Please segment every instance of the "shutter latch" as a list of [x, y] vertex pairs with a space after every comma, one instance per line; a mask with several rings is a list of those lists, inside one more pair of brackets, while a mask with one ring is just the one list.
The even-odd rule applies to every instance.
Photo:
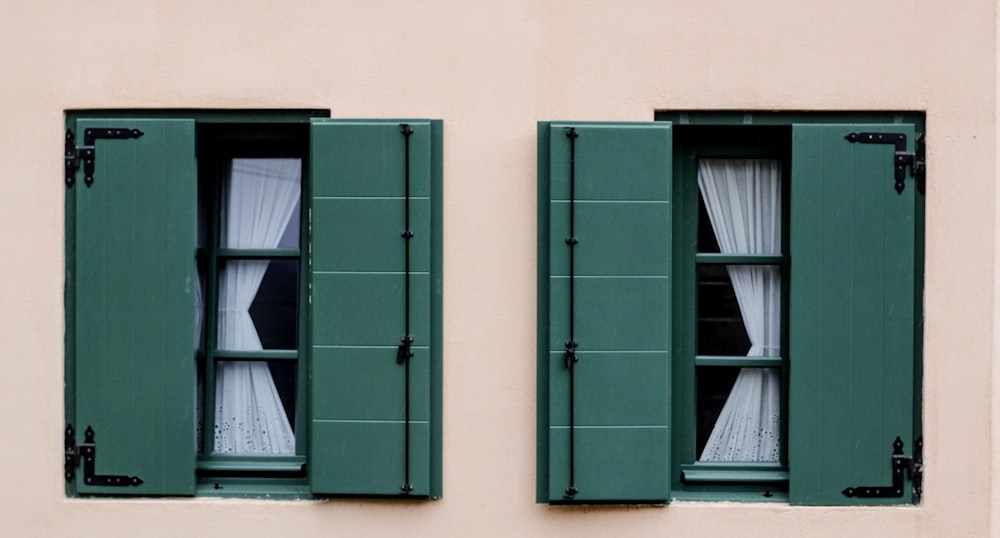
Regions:
[[132, 139], [141, 137], [144, 133], [140, 129], [118, 128], [87, 128], [84, 132], [84, 145], [77, 147], [75, 143], [75, 136], [72, 130], [67, 129], [65, 141], [65, 179], [67, 187], [71, 188], [75, 181], [75, 173], [79, 168], [81, 159], [83, 163], [85, 176], [84, 181], [88, 188], [94, 183], [95, 157], [95, 139]]
[[905, 186], [904, 182], [906, 175], [906, 167], [910, 166], [910, 175], [916, 179], [918, 192], [923, 195], [925, 191], [926, 169], [925, 146], [923, 133], [919, 136], [916, 142], [916, 153], [906, 153], [906, 135], [902, 133], [882, 133], [866, 132], [858, 133], [852, 132], [844, 138], [853, 143], [882, 144], [893, 144], [895, 148], [894, 158], [895, 178], [895, 190], [901, 195]]
[[71, 424], [66, 427], [64, 440], [65, 449], [64, 475], [68, 483], [75, 479], [75, 470], [79, 466], [81, 457], [83, 459], [84, 475], [84, 483], [88, 486], [139, 486], [144, 481], [136, 476], [114, 475], [96, 475], [95, 470], [96, 447], [94, 441], [94, 430], [89, 425], [85, 432], [85, 442], [79, 445], [75, 445], [75, 430]]
[[892, 486], [875, 486], [847, 487], [841, 492], [847, 497], [870, 498], [898, 498], [904, 496], [904, 471], [907, 472], [912, 482], [913, 493], [918, 496], [922, 493], [922, 437], [918, 437], [915, 442], [913, 458], [905, 456], [903, 450], [903, 441], [898, 436], [893, 443], [892, 466]]

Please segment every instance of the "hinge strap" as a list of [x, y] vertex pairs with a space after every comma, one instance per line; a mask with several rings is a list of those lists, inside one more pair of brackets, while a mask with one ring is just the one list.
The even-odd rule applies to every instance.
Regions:
[[411, 349], [414, 339], [410, 333], [410, 241], [414, 235], [410, 227], [410, 138], [414, 131], [409, 124], [400, 124], [400, 132], [404, 136], [405, 146], [405, 188], [404, 211], [404, 229], [400, 236], [404, 239], [405, 256], [404, 254], [405, 278], [404, 301], [404, 335], [401, 339], [397, 354], [397, 363], [404, 365], [405, 372], [404, 389], [405, 398], [404, 469], [405, 474], [404, 482], [400, 487], [400, 494], [405, 495], [411, 494], [414, 488], [410, 480], [410, 359], [414, 355]]
[[918, 437], [915, 443], [914, 457], [905, 457], [903, 450], [903, 442], [898, 435], [893, 444], [893, 452], [891, 457], [892, 467], [892, 486], [870, 486], [848, 487], [841, 491], [846, 497], [869, 498], [899, 498], [904, 496], [904, 471], [910, 476], [913, 486], [913, 492], [918, 496], [922, 491], [922, 438]]
[[68, 189], [74, 186], [75, 175], [80, 166], [80, 162], [82, 159], [85, 173], [84, 181], [87, 187], [91, 187], [94, 181], [95, 165], [95, 143], [97, 139], [137, 139], [145, 134], [140, 130], [127, 128], [87, 128], [84, 132], [84, 145], [77, 147], [75, 143], [75, 135], [71, 129], [67, 129], [65, 137], [64, 165], [65, 169], [65, 181]]
[[83, 459], [84, 473], [84, 484], [88, 486], [110, 486], [115, 487], [138, 486], [142, 484], [143, 480], [136, 476], [118, 475], [99, 475], [95, 473], [96, 447], [94, 440], [94, 429], [88, 425], [85, 434], [85, 442], [80, 445], [75, 445], [75, 430], [71, 424], [66, 427], [64, 435], [64, 475], [67, 482], [72, 482], [75, 477], [75, 470], [79, 465], [81, 457]]
[[905, 188], [906, 168], [910, 166], [910, 175], [916, 179], [918, 193], [925, 194], [926, 169], [924, 135], [920, 135], [916, 142], [916, 153], [910, 153], [906, 151], [906, 135], [902, 133], [852, 132], [843, 137], [851, 143], [880, 144], [891, 144], [895, 146], [894, 155], [894, 167], [895, 189], [900, 196]]
[[575, 366], [579, 359], [576, 354], [577, 343], [575, 336], [575, 247], [578, 242], [575, 232], [575, 141], [579, 134], [576, 129], [571, 127], [565, 132], [570, 144], [570, 185], [569, 208], [569, 235], [565, 241], [569, 248], [569, 338], [565, 343], [565, 363], [569, 373], [569, 431], [570, 435], [569, 444], [569, 486], [566, 488], [564, 498], [573, 500], [579, 491], [575, 484]]

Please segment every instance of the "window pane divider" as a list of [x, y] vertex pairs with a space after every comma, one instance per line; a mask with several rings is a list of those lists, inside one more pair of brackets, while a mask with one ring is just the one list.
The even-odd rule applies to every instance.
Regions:
[[293, 360], [297, 359], [299, 354], [297, 350], [261, 350], [251, 351], [229, 350], [216, 350], [213, 354], [213, 359], [218, 360], [282, 360]]
[[777, 367], [782, 367], [783, 363], [783, 358], [779, 356], [720, 356], [700, 355], [695, 357], [695, 366], [718, 366], [758, 368]]
[[695, 255], [695, 260], [697, 264], [758, 265], [779, 265], [785, 263], [786, 257], [781, 254], [730, 254], [708, 253], [699, 253]]
[[306, 457], [301, 455], [289, 455], [285, 456], [265, 455], [257, 456], [221, 454], [198, 456], [197, 469], [202, 472], [223, 472], [242, 471], [265, 472], [277, 472], [292, 473], [301, 471], [302, 467], [306, 462]]
[[219, 248], [216, 252], [218, 258], [260, 259], [268, 259], [283, 258], [296, 259], [300, 257], [300, 249], [245, 249]]

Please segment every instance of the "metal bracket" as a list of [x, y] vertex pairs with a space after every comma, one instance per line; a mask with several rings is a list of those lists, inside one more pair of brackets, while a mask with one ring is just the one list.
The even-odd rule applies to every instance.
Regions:
[[95, 140], [100, 139], [133, 139], [141, 137], [144, 133], [140, 129], [118, 128], [89, 128], [84, 130], [84, 145], [77, 147], [75, 143], [75, 135], [70, 128], [66, 132], [64, 158], [65, 162], [65, 181], [68, 189], [74, 185], [76, 172], [79, 168], [82, 159], [85, 174], [84, 181], [88, 188], [94, 183], [95, 157]]
[[852, 143], [881, 144], [893, 144], [895, 148], [894, 156], [895, 182], [894, 188], [900, 196], [905, 188], [906, 167], [910, 166], [910, 175], [916, 179], [918, 191], [923, 195], [924, 191], [926, 168], [924, 138], [923, 134], [916, 140], [917, 148], [916, 153], [906, 153], [906, 135], [902, 133], [884, 133], [866, 132], [858, 133], [852, 132], [845, 136], [845, 139]]
[[414, 339], [412, 336], [401, 337], [401, 344], [398, 346], [396, 360], [396, 364], [402, 364], [414, 355], [411, 349]]
[[578, 347], [578, 343], [574, 340], [569, 340], [565, 342], [565, 348], [566, 348], [564, 360], [567, 368], [572, 368], [575, 363], [579, 361], [579, 359], [576, 355], [576, 348]]
[[913, 458], [904, 456], [903, 447], [903, 441], [898, 436], [893, 443], [892, 466], [892, 486], [873, 486], [847, 487], [842, 492], [846, 497], [869, 498], [899, 498], [904, 496], [904, 469], [908, 473], [913, 485], [913, 493], [919, 496], [922, 492], [922, 437], [918, 437], [915, 443], [914, 454]]
[[94, 430], [89, 425], [85, 432], [85, 442], [80, 445], [75, 445], [75, 430], [71, 424], [66, 427], [64, 440], [65, 448], [64, 475], [68, 483], [75, 479], [75, 470], [79, 466], [81, 457], [83, 459], [84, 475], [84, 483], [89, 486], [114, 486], [118, 487], [135, 486], [142, 484], [143, 480], [136, 476], [116, 475], [96, 475], [95, 470], [96, 447], [94, 441]]

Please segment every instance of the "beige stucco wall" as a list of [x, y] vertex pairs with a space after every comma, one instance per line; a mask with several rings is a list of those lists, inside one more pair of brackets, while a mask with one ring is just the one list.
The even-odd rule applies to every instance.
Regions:
[[[838, 2], [764, 1], [389, 1], [131, 1], [0, 0], [0, 400], [0, 536], [295, 536], [306, 535], [843, 536], [877, 532], [883, 536], [1000, 536], [1000, 451], [1000, 376], [991, 365], [998, 357], [997, 193], [998, 159], [996, 9], [992, 1], [846, 0]], [[928, 137], [927, 241], [924, 424], [927, 463], [924, 502], [918, 507], [858, 509], [799, 508], [781, 505], [677, 503], [659, 508], [554, 508], [534, 503], [535, 271], [535, 122], [548, 119], [651, 120], [656, 109], [926, 110]], [[61, 468], [63, 386], [63, 227], [62, 140], [63, 110], [80, 108], [200, 108], [329, 107], [334, 117], [433, 117], [445, 121], [444, 498], [433, 502], [202, 500], [75, 500], [64, 498]]]

